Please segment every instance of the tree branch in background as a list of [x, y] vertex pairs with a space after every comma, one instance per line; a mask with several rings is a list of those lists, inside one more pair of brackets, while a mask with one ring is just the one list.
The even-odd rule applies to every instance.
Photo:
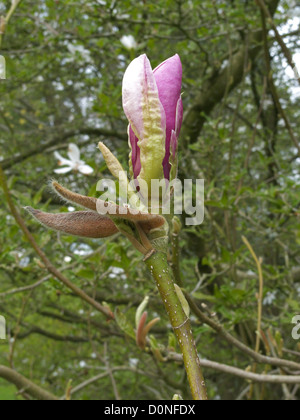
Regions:
[[[262, 50], [263, 31], [256, 31], [249, 35], [249, 52], [245, 44], [234, 54], [226, 67], [222, 71], [215, 70], [210, 78], [204, 85], [195, 100], [194, 103], [187, 112], [185, 116], [181, 136], [183, 140], [183, 147], [196, 142], [206, 120], [206, 116], [210, 114], [217, 104], [221, 102], [225, 95], [233, 91], [240, 83], [244, 77], [245, 59], [248, 53], [249, 66]], [[280, 0], [270, 0], [268, 3], [270, 9], [270, 13], [274, 15]]]
[[58, 400], [58, 398], [52, 394], [35, 384], [20, 374], [11, 369], [4, 366], [0, 366], [0, 377], [15, 385], [19, 390], [21, 394], [25, 393], [38, 400], [42, 400], [49, 401]]
[[273, 79], [271, 61], [268, 43], [268, 32], [267, 28], [266, 17], [263, 10], [261, 10], [262, 30], [263, 40], [265, 59], [267, 70], [267, 74], [269, 87], [275, 103], [279, 112], [284, 120], [286, 128], [298, 152], [298, 156], [300, 156], [300, 145], [294, 133], [292, 126], [286, 113], [281, 103], [279, 95], [278, 95], [276, 86]]
[[[295, 376], [274, 375], [270, 375], [258, 374], [249, 372], [230, 366], [214, 362], [203, 358], [200, 362], [203, 367], [215, 370], [224, 373], [239, 377], [252, 382], [260, 383], [283, 384], [300, 384], [300, 376], [295, 375]], [[169, 360], [182, 361], [182, 356], [179, 354], [171, 353], [168, 358]]]
[[116, 138], [123, 141], [127, 141], [127, 135], [114, 131], [103, 129], [95, 129], [87, 127], [76, 130], [72, 130], [65, 133], [61, 135], [56, 136], [52, 139], [45, 143], [41, 142], [37, 145], [34, 149], [26, 151], [20, 154], [15, 155], [2, 161], [1, 165], [4, 170], [11, 168], [12, 166], [25, 160], [32, 157], [44, 152], [44, 151], [61, 143], [63, 143], [70, 138], [81, 135], [102, 136], [112, 138]]
[[224, 329], [222, 325], [216, 322], [211, 318], [206, 315], [202, 312], [193, 298], [189, 293], [185, 292], [185, 295], [193, 313], [204, 323], [209, 326], [218, 333], [219, 336], [223, 338], [231, 345], [235, 347], [258, 363], [263, 364], [294, 370], [300, 370], [300, 364], [292, 361], [271, 357], [262, 355], [256, 352], [237, 339]]
[[298, 81], [299, 85], [300, 83], [300, 75], [295, 71], [296, 69], [296, 65], [293, 59], [293, 57], [289, 49], [286, 45], [275, 24], [273, 20], [273, 18], [269, 11], [269, 10], [264, 1], [265, 0], [256, 0], [257, 5], [258, 4], [271, 26], [274, 31], [276, 39], [281, 48], [284, 55], [287, 60], [288, 63], [291, 68], [295, 73], [295, 76]]
[[[245, 244], [250, 252], [256, 264], [258, 272], [259, 282], [259, 291], [257, 301], [258, 299], [258, 310], [257, 323], [256, 338], [255, 353], [259, 353], [261, 337], [262, 310], [263, 300], [263, 287], [264, 285], [263, 280], [262, 263], [262, 259], [257, 257], [253, 248], [249, 242], [246, 237], [243, 236], [242, 239]], [[255, 362], [252, 367], [252, 373], [256, 373], [257, 366]], [[249, 393], [249, 399], [251, 399], [253, 390], [253, 386], [251, 385]]]

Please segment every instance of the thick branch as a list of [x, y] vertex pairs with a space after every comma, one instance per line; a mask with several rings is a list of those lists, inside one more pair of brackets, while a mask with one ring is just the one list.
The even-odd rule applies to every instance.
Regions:
[[65, 336], [62, 336], [42, 329], [38, 327], [33, 327], [27, 331], [23, 333], [19, 333], [18, 335], [18, 339], [23, 339], [33, 334], [37, 334], [51, 339], [55, 341], [65, 342], [80, 343], [86, 343], [90, 341], [88, 337]]
[[52, 139], [44, 143], [40, 142], [35, 148], [13, 156], [2, 161], [1, 165], [4, 170], [8, 169], [12, 166], [36, 155], [42, 153], [46, 150], [61, 143], [63, 143], [70, 138], [80, 135], [101, 136], [121, 139], [122, 140], [127, 140], [127, 135], [122, 133], [105, 129], [97, 128], [92, 128], [86, 127], [78, 130], [73, 130], [69, 131], [62, 135], [56, 136]]
[[23, 376], [15, 371], [4, 366], [0, 366], [0, 377], [15, 385], [19, 390], [29, 395], [35, 399], [49, 401], [58, 400], [58, 398], [52, 394], [46, 391]]

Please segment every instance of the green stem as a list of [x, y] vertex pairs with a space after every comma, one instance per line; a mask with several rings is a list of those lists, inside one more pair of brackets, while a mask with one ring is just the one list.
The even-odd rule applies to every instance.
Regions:
[[2, 28], [0, 34], [0, 47], [1, 49], [2, 42], [2, 38], [4, 34], [8, 24], [12, 16], [22, 0], [16, 0], [16, 1], [12, 3], [10, 8], [6, 16], [1, 18], [5, 21], [2, 21]]
[[192, 394], [194, 400], [207, 400], [207, 393], [194, 338], [193, 337], [189, 318], [185, 313], [175, 290], [173, 278], [171, 269], [168, 264], [166, 255], [161, 252], [157, 252], [146, 260], [146, 264], [155, 280], [175, 334], [179, 343]]
[[179, 239], [179, 235], [176, 233], [172, 233], [171, 242], [172, 240], [172, 268], [175, 280], [175, 283], [179, 285], [181, 287], [183, 286], [181, 278], [180, 261], [180, 256]]

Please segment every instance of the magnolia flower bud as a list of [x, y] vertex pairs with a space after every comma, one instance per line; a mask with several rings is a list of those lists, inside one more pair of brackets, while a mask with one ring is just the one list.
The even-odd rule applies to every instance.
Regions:
[[132, 174], [135, 179], [146, 181], [150, 189], [152, 179], [162, 179], [173, 180], [177, 174], [177, 153], [178, 139], [182, 124], [183, 110], [181, 97], [182, 67], [180, 59], [178, 55], [173, 56], [161, 64], [153, 71], [146, 55], [142, 55], [131, 62], [125, 73], [123, 81], [123, 105], [124, 111], [129, 121], [129, 127], [128, 131], [131, 150], [130, 162]]

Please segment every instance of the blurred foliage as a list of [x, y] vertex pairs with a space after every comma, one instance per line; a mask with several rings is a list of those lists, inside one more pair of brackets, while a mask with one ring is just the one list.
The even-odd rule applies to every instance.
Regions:
[[[52, 262], [73, 282], [118, 313], [120, 328], [113, 322], [108, 322], [48, 274], [42, 267], [10, 214], [0, 190], [0, 313], [7, 318], [9, 341], [0, 343], [0, 364], [11, 365], [19, 372], [59, 396], [63, 396], [70, 378], [75, 386], [111, 367], [121, 399], [171, 399], [174, 392], [189, 397], [185, 375], [181, 364], [160, 362], [158, 351], [142, 352], [124, 330], [134, 328], [135, 311], [146, 295], [150, 296], [148, 311], [151, 319], [159, 315], [161, 320], [152, 331], [152, 347], [158, 349], [174, 345], [167, 318], [152, 281], [140, 262], [141, 258], [122, 237], [101, 241], [74, 238], [48, 231], [29, 218], [21, 208], [28, 205], [51, 212], [71, 210], [55, 199], [47, 184], [57, 166], [53, 153], [56, 149], [64, 154], [69, 143], [74, 142], [81, 148], [83, 159], [95, 169], [94, 174], [88, 177], [75, 173], [57, 177], [66, 187], [85, 194], [96, 195], [96, 181], [109, 175], [95, 145], [100, 139], [110, 146], [127, 168], [126, 120], [121, 107], [121, 85], [124, 72], [131, 59], [145, 52], [154, 66], [175, 53], [180, 55], [184, 68], [183, 91], [185, 111], [191, 107], [204, 86], [214, 81], [240, 47], [250, 48], [249, 33], [261, 30], [260, 12], [255, 2], [228, 0], [199, 1], [165, 0], [150, 1], [142, 0], [38, 0], [21, 2], [7, 28], [1, 51], [7, 62], [7, 80], [0, 81], [0, 155], [15, 201], [35, 238]], [[249, 63], [241, 83], [222, 97], [211, 112], [205, 115], [206, 121], [195, 142], [182, 141], [180, 178], [204, 178], [206, 185], [206, 216], [204, 224], [195, 228], [184, 228], [181, 237], [181, 266], [185, 289], [192, 294], [199, 304], [206, 303], [209, 312], [214, 313], [228, 330], [251, 348], [255, 348], [257, 313], [258, 276], [255, 263], [241, 239], [243, 234], [249, 240], [257, 255], [263, 259], [264, 295], [262, 330], [271, 343], [276, 334], [283, 340], [284, 348], [299, 352], [299, 344], [291, 338], [293, 316], [299, 313], [300, 279], [299, 156], [268, 87], [265, 56], [262, 47], [256, 58]], [[268, 38], [273, 76], [278, 94], [295, 136], [299, 139], [299, 86], [287, 71], [287, 63], [271, 31]], [[252, 362], [192, 315], [193, 325], [201, 357], [244, 369]], [[248, 385], [243, 379], [204, 368], [210, 399], [236, 399]], [[297, 8], [290, 8], [292, 2], [280, 1], [274, 20], [279, 29], [290, 36], [284, 37], [293, 54], [297, 52], [300, 19], [296, 17]], [[75, 399], [115, 399], [115, 394], [109, 375], [74, 395]], [[276, 385], [256, 386], [253, 398], [283, 399], [295, 388]], [[0, 399], [14, 399], [13, 387], [0, 381]], [[2, 295], [11, 290], [34, 284], [44, 278], [48, 279], [38, 287], [28, 292]], [[133, 35], [138, 45], [129, 50], [121, 42], [123, 35]], [[290, 358], [289, 354], [279, 354], [281, 346], [272, 345], [272, 355]], [[10, 1], [0, 4], [0, 15], [7, 11]], [[261, 343], [261, 352], [266, 354], [268, 346]], [[262, 373], [266, 367], [258, 366], [258, 373]], [[230, 64], [227, 80], [230, 86]]]

